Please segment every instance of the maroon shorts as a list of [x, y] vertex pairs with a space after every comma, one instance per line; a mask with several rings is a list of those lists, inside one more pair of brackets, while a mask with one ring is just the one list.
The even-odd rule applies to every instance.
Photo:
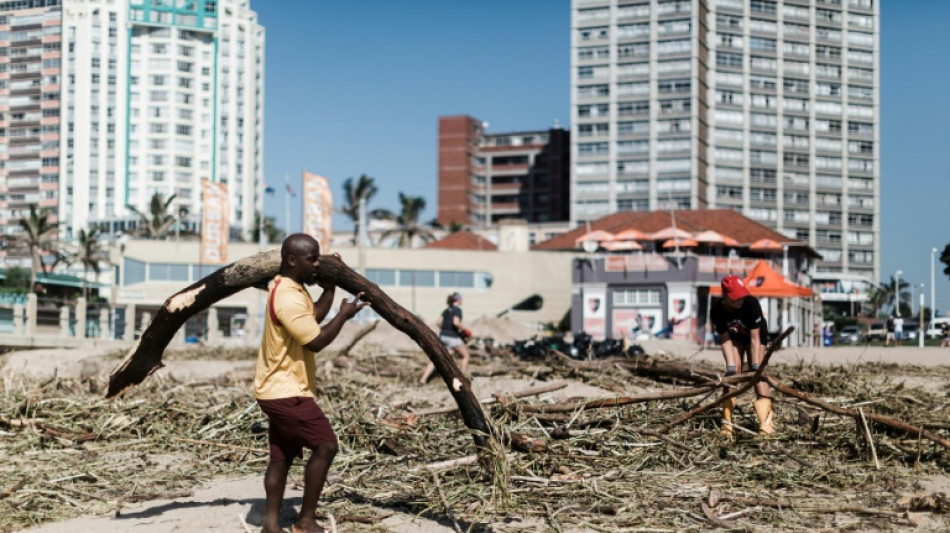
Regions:
[[272, 462], [290, 460], [301, 456], [303, 447], [313, 450], [320, 444], [330, 442], [336, 444], [337, 438], [327, 418], [312, 397], [295, 397], [271, 400], [257, 399], [260, 408], [269, 417], [269, 434], [270, 458]]

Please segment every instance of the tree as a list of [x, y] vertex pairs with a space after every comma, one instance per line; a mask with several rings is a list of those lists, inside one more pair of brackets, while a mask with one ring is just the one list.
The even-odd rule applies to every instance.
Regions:
[[356, 243], [360, 231], [359, 210], [360, 199], [363, 199], [368, 204], [370, 200], [378, 191], [374, 178], [370, 177], [362, 173], [356, 181], [351, 177], [346, 179], [343, 184], [345, 205], [339, 210], [344, 214], [348, 216], [353, 222], [354, 226], [354, 231], [353, 242]]
[[22, 231], [13, 239], [16, 244], [25, 248], [28, 252], [32, 262], [30, 284], [30, 290], [35, 291], [37, 273], [43, 268], [41, 253], [55, 250], [55, 240], [58, 223], [50, 222], [50, 208], [44, 207], [37, 210], [37, 205], [31, 204], [29, 215], [18, 220], [19, 225]]
[[[276, 225], [276, 219], [265, 215], [263, 227], [267, 244], [278, 243], [284, 239], [285, 235], [284, 231]], [[259, 234], [261, 227], [261, 218], [260, 213], [255, 213], [254, 224], [249, 242], [258, 242], [259, 238]]]
[[398, 247], [411, 247], [417, 238], [425, 242], [433, 241], [435, 237], [432, 232], [419, 222], [419, 217], [427, 202], [423, 197], [412, 197], [399, 192], [399, 198], [401, 207], [400, 214], [393, 217], [398, 227], [385, 231], [382, 236], [382, 240], [394, 236], [398, 236]]
[[28, 292], [30, 285], [30, 270], [19, 267], [11, 267], [6, 269], [6, 277], [4, 285], [5, 288], [10, 291], [17, 291]]
[[188, 207], [180, 206], [175, 212], [169, 211], [177, 195], [173, 194], [166, 199], [162, 193], [157, 192], [152, 195], [147, 213], [142, 212], [132, 205], [126, 207], [139, 217], [139, 224], [132, 233], [137, 236], [152, 240], [166, 239], [174, 229], [178, 228], [180, 223], [188, 216]]
[[81, 263], [83, 267], [83, 297], [88, 300], [88, 287], [87, 278], [89, 269], [94, 272], [97, 285], [101, 271], [100, 263], [108, 260], [106, 250], [102, 247], [101, 238], [103, 232], [101, 227], [94, 227], [89, 230], [80, 229], [78, 235], [78, 248], [73, 257], [76, 261]]
[[871, 317], [878, 317], [883, 307], [885, 307], [888, 303], [893, 301], [893, 290], [889, 293], [884, 290], [882, 286], [877, 285], [869, 290], [868, 294], [867, 305], [871, 307], [872, 310]]
[[940, 256], [939, 260], [946, 265], [946, 266], [942, 272], [950, 278], [950, 242], [945, 247]]
[[[912, 307], [911, 303], [912, 299], [909, 283], [904, 280], [900, 280], [900, 284], [898, 289], [899, 293], [899, 314], [902, 316], [910, 316]], [[880, 285], [880, 290], [882, 290], [885, 296], [885, 302], [893, 306], [895, 297], [895, 284], [897, 280], [892, 276], [889, 281]], [[896, 310], [892, 309], [892, 315]]]

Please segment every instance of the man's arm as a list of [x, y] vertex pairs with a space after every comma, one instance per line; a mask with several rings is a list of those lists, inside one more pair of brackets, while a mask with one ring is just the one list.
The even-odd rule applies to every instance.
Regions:
[[764, 355], [764, 346], [761, 341], [761, 332], [760, 328], [755, 328], [750, 331], [750, 362], [757, 365], [761, 363]]
[[[358, 304], [354, 301], [344, 299], [341, 304], [339, 313], [329, 322], [321, 328], [320, 332], [316, 338], [305, 345], [305, 348], [313, 352], [318, 352], [327, 347], [338, 335], [344, 323], [350, 319], [363, 308], [369, 305], [366, 301]], [[363, 292], [357, 295], [357, 300], [363, 296]]]
[[332, 285], [319, 285], [323, 290], [323, 292], [314, 304], [314, 317], [318, 323], [322, 323], [332, 306], [335, 294], [335, 286], [331, 284]]

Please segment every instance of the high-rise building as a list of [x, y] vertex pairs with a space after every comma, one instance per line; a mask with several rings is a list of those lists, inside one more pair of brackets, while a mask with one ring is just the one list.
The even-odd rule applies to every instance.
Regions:
[[571, 220], [577, 222], [624, 210], [732, 208], [793, 238], [803, 240], [823, 255], [816, 272], [859, 274], [877, 280], [879, 268], [879, 6], [875, 0], [572, 0], [571, 69], [572, 141]]
[[0, 87], [0, 146], [10, 160], [0, 172], [0, 227], [5, 234], [17, 232], [15, 221], [34, 203], [52, 208], [60, 224], [60, 237], [70, 239], [80, 229], [99, 223], [116, 232], [128, 229], [137, 220], [127, 205], [147, 213], [152, 194], [175, 195], [172, 210], [186, 209], [194, 222], [201, 214], [201, 179], [228, 183], [233, 233], [247, 233], [253, 228], [256, 201], [263, 188], [263, 115], [264, 31], [246, 0], [18, 0], [0, 2]]
[[548, 130], [501, 133], [486, 133], [481, 122], [471, 116], [457, 116], [439, 117], [438, 205], [438, 221], [445, 225], [455, 222], [480, 226], [490, 226], [501, 220], [515, 218], [535, 222], [562, 221], [567, 219], [569, 211], [569, 133], [559, 126]]

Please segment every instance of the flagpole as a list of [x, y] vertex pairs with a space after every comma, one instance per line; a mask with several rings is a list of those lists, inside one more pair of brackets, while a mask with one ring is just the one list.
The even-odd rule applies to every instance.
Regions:
[[285, 231], [288, 236], [291, 234], [290, 225], [290, 194], [289, 175], [285, 173]]

